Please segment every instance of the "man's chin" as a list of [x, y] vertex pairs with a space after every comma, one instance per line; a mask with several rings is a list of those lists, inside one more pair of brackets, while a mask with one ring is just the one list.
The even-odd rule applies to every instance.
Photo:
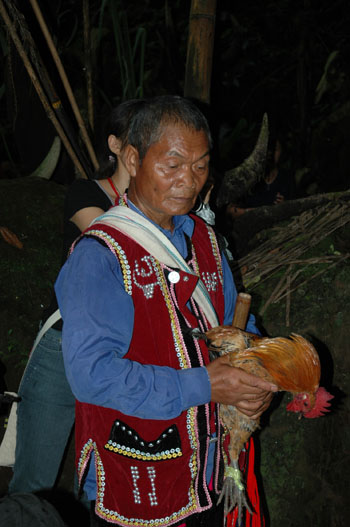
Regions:
[[172, 212], [173, 210], [172, 215], [184, 215], [189, 213], [192, 209], [194, 205], [195, 201], [196, 200], [190, 199], [186, 200], [182, 199], [175, 199], [173, 200], [172, 201], [172, 208], [171, 206]]

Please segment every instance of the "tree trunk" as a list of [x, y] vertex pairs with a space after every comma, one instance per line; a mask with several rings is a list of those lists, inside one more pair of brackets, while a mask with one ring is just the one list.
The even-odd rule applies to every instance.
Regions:
[[216, 0], [192, 0], [191, 6], [186, 66], [184, 94], [187, 97], [192, 97], [206, 103], [210, 103], [210, 91], [215, 24]]

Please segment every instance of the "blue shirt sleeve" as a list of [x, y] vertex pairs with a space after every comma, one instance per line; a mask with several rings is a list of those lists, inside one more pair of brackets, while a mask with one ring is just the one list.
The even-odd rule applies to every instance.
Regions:
[[123, 358], [128, 351], [133, 329], [134, 309], [132, 299], [125, 291], [119, 263], [111, 251], [94, 239], [83, 239], [77, 246], [61, 270], [55, 285], [56, 294], [63, 320], [62, 346], [67, 377], [75, 396], [79, 401], [116, 409], [126, 414], [147, 419], [169, 419], [178, 416], [184, 409], [206, 403], [210, 400], [211, 391], [207, 372], [204, 367], [185, 370], [177, 370], [167, 367], [145, 365]]

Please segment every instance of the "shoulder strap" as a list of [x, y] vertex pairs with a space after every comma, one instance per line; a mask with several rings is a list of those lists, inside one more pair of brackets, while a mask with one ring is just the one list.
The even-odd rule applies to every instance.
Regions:
[[57, 309], [46, 321], [43, 325], [38, 333], [36, 338], [32, 347], [31, 353], [33, 352], [40, 341], [41, 339], [47, 331], [49, 329], [59, 320], [61, 319], [61, 315], [59, 309]]
[[109, 183], [111, 187], [115, 194], [115, 203], [116, 205], [118, 201], [120, 197], [120, 196], [119, 192], [115, 186], [111, 178], [108, 178], [107, 180]]
[[61, 315], [59, 310], [58, 308], [55, 312], [50, 315], [50, 316], [43, 325], [39, 331], [36, 337], [30, 352], [27, 363], [23, 372], [22, 377], [20, 383], [20, 387], [24, 376], [25, 372], [30, 361], [30, 358], [40, 341], [44, 335], [57, 321], [61, 319]]

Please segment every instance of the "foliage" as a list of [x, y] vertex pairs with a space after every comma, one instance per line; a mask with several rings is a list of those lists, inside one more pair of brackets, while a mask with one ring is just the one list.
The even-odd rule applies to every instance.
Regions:
[[[143, 97], [144, 67], [146, 36], [146, 30], [142, 27], [137, 28], [134, 45], [131, 44], [130, 35], [128, 24], [127, 12], [121, 8], [120, 2], [116, 2], [112, 0], [104, 0], [101, 5], [98, 29], [98, 37], [95, 52], [98, 52], [98, 48], [101, 44], [102, 29], [106, 7], [110, 8], [109, 9], [113, 24], [113, 32], [117, 53], [118, 63], [121, 80], [122, 95], [121, 100]], [[139, 64], [139, 71], [138, 82], [136, 79], [136, 62], [138, 50], [139, 54], [138, 60]]]

